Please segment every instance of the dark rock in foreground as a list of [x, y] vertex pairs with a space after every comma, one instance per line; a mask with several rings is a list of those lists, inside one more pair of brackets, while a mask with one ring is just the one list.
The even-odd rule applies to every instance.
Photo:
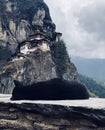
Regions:
[[20, 130], [105, 130], [105, 99], [99, 99], [79, 100], [74, 100], [76, 101], [71, 100], [53, 101], [10, 101], [10, 99], [11, 95], [0, 95], [0, 129], [5, 130], [3, 129]]

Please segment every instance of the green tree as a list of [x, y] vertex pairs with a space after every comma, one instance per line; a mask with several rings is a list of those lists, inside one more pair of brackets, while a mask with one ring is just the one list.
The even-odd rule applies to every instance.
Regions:
[[62, 40], [58, 42], [54, 42], [51, 48], [52, 54], [53, 57], [60, 72], [63, 73], [65, 72], [67, 68], [67, 64], [69, 61], [69, 57], [66, 49], [65, 42]]
[[85, 84], [90, 92], [91, 96], [96, 95], [96, 96], [101, 98], [105, 98], [105, 84], [100, 82], [88, 77], [84, 76], [80, 74], [79, 73], [79, 78], [81, 82]]

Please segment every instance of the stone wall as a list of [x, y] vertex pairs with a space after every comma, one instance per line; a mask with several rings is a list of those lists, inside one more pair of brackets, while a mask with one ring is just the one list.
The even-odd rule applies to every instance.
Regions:
[[[105, 100], [102, 101], [100, 98], [100, 100], [94, 99], [94, 102], [97, 101], [97, 108], [94, 107], [96, 106], [92, 106], [90, 109], [90, 105], [93, 101], [93, 99], [90, 99], [90, 104], [87, 106], [81, 105], [83, 104], [87, 105], [89, 101], [88, 100], [76, 101], [69, 100], [71, 101], [36, 101], [10, 101], [10, 96], [6, 96], [4, 95], [0, 96], [0, 130], [105, 130], [105, 110], [101, 103], [105, 104]], [[99, 109], [98, 105], [101, 105]]]

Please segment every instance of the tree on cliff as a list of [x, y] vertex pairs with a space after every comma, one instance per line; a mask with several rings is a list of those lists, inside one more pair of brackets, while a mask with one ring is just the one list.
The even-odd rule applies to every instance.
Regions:
[[51, 48], [52, 53], [52, 57], [53, 56], [58, 68], [61, 73], [62, 71], [62, 73], [66, 71], [67, 67], [67, 63], [69, 62], [69, 57], [66, 49], [65, 42], [62, 40], [58, 41], [60, 42], [54, 42]]

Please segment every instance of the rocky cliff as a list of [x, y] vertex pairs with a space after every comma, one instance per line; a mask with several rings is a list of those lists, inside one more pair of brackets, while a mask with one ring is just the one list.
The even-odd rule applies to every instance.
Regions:
[[[70, 58], [64, 55], [68, 52], [64, 53], [60, 52], [60, 57], [56, 58], [56, 46], [55, 48], [55, 52], [52, 48], [53, 44], [55, 43], [59, 44], [59, 41], [56, 42], [56, 27], [51, 18], [49, 11], [49, 9], [43, 0], [0, 0], [0, 92], [5, 93], [11, 93], [12, 90], [14, 86], [13, 82], [14, 78], [20, 81], [24, 83], [22, 84], [31, 84], [31, 83], [45, 80], [50, 79], [56, 77], [61, 77], [68, 80], [78, 80], [78, 76], [76, 67], [75, 66], [69, 59]], [[44, 52], [38, 49], [35, 51], [29, 54], [24, 56], [17, 59], [16, 57], [20, 50], [19, 46], [31, 36], [35, 33], [35, 30], [39, 30], [48, 36], [46, 41], [49, 43], [50, 50], [46, 52]], [[63, 57], [62, 61], [57, 60], [61, 58]], [[60, 67], [59, 65], [60, 62]], [[61, 66], [63, 65], [64, 67]]]
[[[105, 99], [93, 99], [78, 101], [80, 100], [74, 101], [70, 100], [62, 101], [30, 101], [10, 101], [10, 99], [11, 95], [0, 95], [0, 129], [3, 130], [50, 130], [105, 130]], [[91, 105], [92, 103], [92, 107]]]
[[[27, 39], [28, 35], [33, 33], [35, 30], [36, 25], [39, 26], [44, 26], [46, 29], [47, 27], [49, 32], [49, 26], [51, 27], [52, 31], [55, 29], [55, 25], [52, 21], [50, 16], [48, 7], [47, 6], [44, 2], [43, 0], [7, 0], [0, 0], [0, 47], [2, 51], [5, 50], [6, 56], [7, 57], [2, 57], [2, 53], [0, 50], [0, 59], [8, 58], [12, 56], [11, 55], [15, 53], [17, 50], [18, 43], [23, 41], [23, 40]], [[8, 54], [8, 57], [7, 56]]]
[[1, 83], [0, 86], [0, 91], [4, 93], [11, 93], [14, 86], [13, 80], [16, 79], [22, 82], [23, 82], [24, 85], [33, 83], [34, 82], [43, 81], [54, 78], [55, 77], [57, 77], [56, 72], [56, 68], [55, 64], [52, 60], [51, 54], [48, 52], [45, 53], [39, 50], [26, 57], [22, 60], [12, 61], [9, 62], [2, 68], [0, 76]]

